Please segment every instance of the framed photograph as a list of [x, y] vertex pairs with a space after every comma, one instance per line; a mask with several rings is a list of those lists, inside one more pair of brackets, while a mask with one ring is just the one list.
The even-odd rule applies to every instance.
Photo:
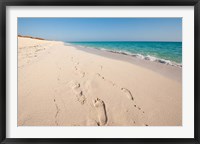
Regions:
[[95, 0], [61, 0], [56, 1], [50, 0], [35, 1], [31, 0], [6, 0], [0, 2], [1, 13], [0, 17], [1, 25], [0, 39], [1, 49], [1, 57], [0, 126], [0, 137], [1, 143], [166, 143], [200, 144], [199, 123], [199, 59], [200, 55], [199, 50], [200, 39], [199, 34], [199, 9], [200, 2], [191, 0], [154, 0], [109, 0], [105, 1]]

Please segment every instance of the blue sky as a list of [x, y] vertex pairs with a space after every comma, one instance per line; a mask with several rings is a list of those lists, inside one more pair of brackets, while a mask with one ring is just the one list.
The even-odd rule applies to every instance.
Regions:
[[59, 40], [67, 42], [70, 41], [182, 41], [182, 18], [18, 18], [18, 34], [39, 37], [52, 40]]

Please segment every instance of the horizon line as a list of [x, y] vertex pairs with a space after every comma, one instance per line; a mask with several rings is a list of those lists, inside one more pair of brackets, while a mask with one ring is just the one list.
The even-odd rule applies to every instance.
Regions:
[[181, 41], [156, 41], [146, 40], [148, 41], [140, 40], [142, 41], [138, 40], [108, 40], [110, 41], [105, 40], [91, 41], [87, 41], [89, 40], [85, 41], [63, 41], [66, 42], [70, 42], [68, 43], [73, 42], [183, 42]]
[[147, 41], [141, 40], [94, 40], [96, 41], [92, 40], [90, 40], [80, 41], [82, 40], [78, 41], [73, 41], [59, 40], [55, 40], [49, 39], [38, 37], [28, 35], [24, 35], [18, 34], [17, 36], [19, 37], [30, 38], [44, 40], [58, 41], [69, 42], [67, 43], [73, 42], [71, 43], [76, 42], [183, 42], [181, 41], [161, 41], [157, 40], [159, 41], [153, 40], [145, 40]]

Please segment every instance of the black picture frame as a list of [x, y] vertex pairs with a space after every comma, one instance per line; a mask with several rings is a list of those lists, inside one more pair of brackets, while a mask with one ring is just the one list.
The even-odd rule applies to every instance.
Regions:
[[[0, 0], [0, 61], [0, 70], [1, 68], [0, 75], [1, 73], [0, 80], [0, 143], [10, 143], [14, 144], [25, 143], [71, 143], [75, 144], [80, 143], [96, 143], [98, 144], [103, 143], [107, 144], [116, 143], [131, 144], [129, 143], [137, 144], [135, 143], [142, 144], [147, 143], [152, 144], [156, 143], [175, 144], [183, 144], [181, 143], [190, 144], [200, 144], [200, 111], [199, 84], [200, 80], [199, 76], [200, 68], [199, 63], [200, 65], [200, 52], [199, 48], [200, 44], [200, 4], [199, 0], [105, 0], [46, 0]], [[194, 100], [194, 138], [130, 138], [126, 139], [118, 138], [120, 139], [110, 138], [91, 138], [93, 139], [88, 138], [82, 139], [84, 138], [64, 138], [60, 139], [56, 138], [38, 138], [32, 139], [34, 138], [6, 138], [6, 7], [9, 6], [64, 6], [69, 6], [194, 6], [194, 18], [195, 22], [194, 23], [195, 33], [194, 38], [195, 50], [194, 59], [195, 63], [194, 68], [195, 73], [194, 74], [195, 78], [194, 79], [194, 93], [195, 91]]]

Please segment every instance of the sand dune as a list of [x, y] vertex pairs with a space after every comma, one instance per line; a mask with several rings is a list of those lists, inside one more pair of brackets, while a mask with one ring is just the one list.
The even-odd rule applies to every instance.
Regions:
[[178, 126], [182, 125], [182, 84], [180, 79], [175, 79], [173, 75], [177, 75], [181, 78], [181, 68], [176, 68], [162, 64], [146, 64], [145, 60], [140, 60], [140, 62], [135, 62], [131, 63], [126, 61], [117, 54], [106, 52], [105, 57], [101, 54], [96, 54], [92, 51], [74, 48], [74, 46], [66, 45], [62, 42], [54, 41], [41, 40], [30, 38], [18, 37], [18, 126]]

